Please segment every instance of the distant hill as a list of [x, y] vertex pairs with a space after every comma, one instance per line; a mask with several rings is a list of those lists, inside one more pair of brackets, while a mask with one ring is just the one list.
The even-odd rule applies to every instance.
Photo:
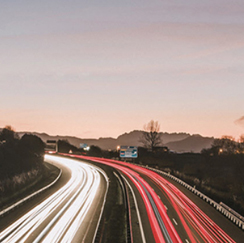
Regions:
[[[32, 134], [36, 135], [42, 139], [45, 143], [48, 140], [66, 140], [70, 143], [78, 147], [79, 147], [81, 143], [85, 143], [89, 145], [94, 145], [99, 147], [104, 150], [110, 150], [108, 149], [114, 150], [118, 145], [139, 146], [143, 145], [138, 141], [142, 135], [142, 131], [135, 130], [131, 132], [122, 134], [116, 138], [112, 138], [108, 137], [109, 138], [90, 139], [86, 139], [70, 136], [51, 136], [45, 133], [41, 133], [33, 132]], [[214, 138], [204, 137], [200, 135], [191, 135], [187, 133], [160, 133], [163, 143], [163, 145], [168, 147], [172, 151], [181, 153], [184, 152], [200, 152], [204, 148], [210, 148]], [[18, 132], [20, 137], [29, 132]]]
[[204, 148], [210, 148], [213, 142], [214, 138], [212, 136], [211, 138], [207, 137], [203, 137], [199, 135], [192, 135], [180, 141], [178, 141], [170, 142], [165, 145], [172, 151], [179, 152], [177, 153], [186, 152], [202, 152], [200, 151]]

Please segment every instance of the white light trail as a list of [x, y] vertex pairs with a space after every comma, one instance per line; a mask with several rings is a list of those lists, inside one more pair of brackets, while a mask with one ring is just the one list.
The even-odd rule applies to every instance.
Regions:
[[47, 160], [66, 167], [71, 171], [71, 178], [64, 186], [48, 198], [24, 215], [10, 226], [0, 233], [0, 242], [27, 242], [33, 239], [33, 235], [39, 235], [31, 242], [53, 242], [51, 243], [60, 242], [71, 242], [75, 236], [90, 208], [98, 190], [100, 185], [101, 179], [100, 169], [86, 163], [78, 162], [72, 159], [62, 158], [57, 156], [45, 155], [45, 159]]

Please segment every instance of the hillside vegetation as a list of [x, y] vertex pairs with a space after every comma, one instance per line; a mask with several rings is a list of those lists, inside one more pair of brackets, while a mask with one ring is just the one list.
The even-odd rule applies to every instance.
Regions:
[[211, 148], [202, 150], [202, 153], [187, 153], [179, 154], [175, 153], [149, 152], [142, 148], [139, 151], [139, 156], [136, 162], [142, 164], [151, 166], [172, 174], [193, 186], [217, 202], [223, 202], [244, 216], [244, 177], [243, 179], [244, 171], [244, 141], [237, 142], [228, 138], [223, 138], [221, 139], [215, 139]]
[[11, 197], [18, 191], [23, 189], [23, 187], [27, 186], [35, 181], [43, 175], [44, 168], [43, 164], [44, 148], [44, 144], [40, 138], [34, 135], [28, 134], [23, 135], [20, 140], [18, 136], [10, 126], [3, 128], [0, 134], [0, 199], [0, 207], [5, 197]]

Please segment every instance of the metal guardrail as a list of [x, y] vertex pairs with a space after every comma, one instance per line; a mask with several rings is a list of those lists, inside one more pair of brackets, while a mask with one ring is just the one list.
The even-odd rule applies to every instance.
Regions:
[[146, 166], [140, 165], [141, 166], [154, 171], [165, 176], [170, 178], [188, 189], [189, 190], [205, 201], [211, 205], [218, 211], [221, 213], [235, 224], [240, 228], [243, 230], [244, 230], [244, 221], [232, 212], [235, 210], [233, 210], [226, 205], [227, 207], [224, 206], [223, 203], [218, 203], [213, 200], [193, 187], [176, 177], [170, 174], [163, 171]]
[[41, 193], [48, 189], [52, 186], [58, 181], [61, 176], [62, 172], [61, 168], [60, 171], [60, 172], [56, 179], [48, 185], [37, 191], [24, 198], [12, 205], [5, 209], [1, 211], [0, 212], [0, 217], [4, 216], [6, 214], [12, 210], [18, 207], [25, 202], [31, 199]]

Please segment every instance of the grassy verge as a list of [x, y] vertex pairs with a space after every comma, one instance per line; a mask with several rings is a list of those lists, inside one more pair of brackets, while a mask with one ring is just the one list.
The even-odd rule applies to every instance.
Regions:
[[56, 167], [45, 162], [43, 168], [40, 170], [36, 170], [34, 169], [25, 173], [22, 173], [16, 176], [0, 181], [0, 211], [6, 208], [24, 198], [34, 192], [40, 189], [54, 181], [58, 175], [60, 170]]

